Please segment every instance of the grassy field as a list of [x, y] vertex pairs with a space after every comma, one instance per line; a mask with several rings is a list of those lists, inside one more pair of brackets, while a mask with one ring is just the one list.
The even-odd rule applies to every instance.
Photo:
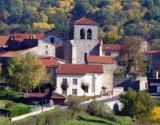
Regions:
[[42, 113], [34, 116], [30, 116], [26, 118], [22, 119], [21, 120], [12, 122], [11, 125], [14, 125], [20, 123], [20, 122], [29, 120], [36, 116], [38, 117], [41, 116], [52, 113], [59, 111], [58, 107], [57, 109], [56, 107], [55, 109], [48, 111]]
[[[86, 113], [82, 112], [81, 114], [80, 112], [80, 116], [81, 116], [79, 120], [79, 118], [72, 120], [67, 121], [69, 122], [58, 124], [61, 125], [105, 125], [103, 124], [108, 125], [121, 125], [118, 123], [116, 123], [112, 121], [102, 118], [94, 116], [92, 116]], [[120, 116], [116, 116], [118, 117], [123, 121], [122, 124], [125, 125], [132, 125], [133, 123], [131, 118], [130, 117]]]

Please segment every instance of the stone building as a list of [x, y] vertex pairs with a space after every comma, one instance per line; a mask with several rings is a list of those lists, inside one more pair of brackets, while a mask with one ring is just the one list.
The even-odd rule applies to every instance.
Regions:
[[86, 54], [91, 55], [100, 55], [100, 53], [102, 53], [100, 49], [101, 44], [99, 43], [98, 36], [98, 24], [95, 22], [89, 19], [82, 17], [84, 18], [78, 19], [80, 20], [75, 21], [74, 26], [74, 39], [72, 40], [67, 40], [65, 41], [63, 46], [64, 48], [64, 59], [71, 63], [76, 64], [83, 64], [85, 63], [84, 59]]

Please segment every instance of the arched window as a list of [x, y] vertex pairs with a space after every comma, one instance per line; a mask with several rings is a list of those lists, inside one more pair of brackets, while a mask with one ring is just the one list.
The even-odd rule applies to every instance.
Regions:
[[85, 31], [86, 30], [82, 29], [80, 31], [80, 39], [85, 39]]
[[87, 34], [87, 39], [92, 39], [92, 30], [90, 29], [88, 29]]

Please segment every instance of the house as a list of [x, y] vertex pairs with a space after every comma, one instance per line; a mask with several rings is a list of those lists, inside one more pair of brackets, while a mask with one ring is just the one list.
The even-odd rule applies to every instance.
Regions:
[[[87, 96], [101, 95], [102, 91], [102, 81], [101, 76], [102, 78], [103, 69], [102, 65], [89, 65], [83, 64], [62, 64], [56, 69], [57, 81], [56, 79], [57, 84], [56, 92], [60, 93], [61, 94], [77, 96], [83, 96], [84, 94], [84, 92], [81, 86], [83, 83], [88, 85], [89, 86], [87, 91], [85, 93], [86, 97]], [[62, 88], [63, 84], [66, 85], [66, 89], [64, 89]]]
[[118, 57], [120, 54], [122, 50], [122, 45], [114, 44], [103, 44], [102, 46], [103, 56], [107, 56]]
[[113, 90], [113, 74], [116, 67], [115, 62], [113, 58], [114, 57], [108, 56], [87, 56], [87, 63], [90, 64], [97, 65], [95, 64], [100, 65], [102, 65], [104, 73], [103, 71], [102, 76], [102, 85], [103, 87], [102, 94], [106, 94], [107, 93], [111, 95]]
[[49, 42], [56, 45], [61, 44], [63, 44], [63, 41], [66, 39], [64, 38], [52, 31], [50, 32], [49, 32], [42, 38], [40, 39], [47, 42]]

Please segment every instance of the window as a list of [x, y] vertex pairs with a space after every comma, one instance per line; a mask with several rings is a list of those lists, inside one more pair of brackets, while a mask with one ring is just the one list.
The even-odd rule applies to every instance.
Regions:
[[52, 37], [50, 38], [50, 42], [54, 44], [54, 39], [56, 38]]
[[111, 52], [106, 52], [106, 55], [111, 55]]
[[90, 29], [88, 29], [87, 34], [87, 39], [92, 39], [92, 30]]
[[85, 31], [86, 30], [82, 29], [80, 31], [80, 39], [85, 39]]
[[48, 48], [48, 45], [46, 45], [46, 48]]
[[73, 79], [73, 84], [76, 85], [77, 85], [77, 79]]
[[45, 51], [45, 54], [48, 55], [48, 51]]
[[72, 89], [72, 95], [77, 95], [77, 89]]

